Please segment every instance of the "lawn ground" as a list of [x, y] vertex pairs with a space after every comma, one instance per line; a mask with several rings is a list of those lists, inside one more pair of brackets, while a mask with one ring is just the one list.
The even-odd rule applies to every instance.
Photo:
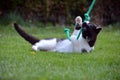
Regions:
[[[120, 26], [118, 29], [114, 26], [108, 28], [104, 28], [100, 33], [97, 40], [94, 51], [88, 54], [86, 53], [82, 54], [78, 53], [73, 53], [67, 54], [63, 53], [51, 52], [43, 52], [41, 51], [34, 53], [31, 50], [31, 45], [19, 36], [14, 29], [12, 25], [8, 25], [10, 26], [0, 26], [0, 80], [120, 80]], [[65, 37], [65, 34], [62, 27], [46, 27], [42, 28], [34, 27], [21, 27], [29, 33], [39, 38], [58, 37], [58, 38]]]

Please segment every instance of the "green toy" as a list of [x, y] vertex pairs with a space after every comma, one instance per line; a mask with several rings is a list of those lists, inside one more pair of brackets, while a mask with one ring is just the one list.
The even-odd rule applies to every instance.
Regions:
[[[86, 22], [90, 20], [90, 16], [89, 15], [91, 12], [96, 1], [97, 0], [93, 0], [88, 10], [84, 15], [85, 17], [84, 22]], [[69, 34], [70, 30], [67, 28], [64, 29], [64, 30], [66, 33], [67, 38], [71, 41], [70, 38], [70, 34], [69, 36], [70, 32]], [[77, 41], [79, 39], [81, 32], [82, 34], [82, 29], [80, 29], [79, 34], [78, 32]]]
[[70, 29], [66, 28], [64, 30], [68, 39], [71, 41], [70, 37], [70, 33], [69, 35], [70, 32]]

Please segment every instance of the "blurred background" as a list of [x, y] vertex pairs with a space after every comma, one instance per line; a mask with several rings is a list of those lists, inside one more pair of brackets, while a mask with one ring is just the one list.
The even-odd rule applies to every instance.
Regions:
[[[0, 24], [7, 25], [13, 23], [13, 21], [16, 21], [20, 23], [20, 24], [24, 23], [23, 24], [27, 22], [27, 23], [31, 23], [35, 25], [35, 24], [39, 23], [44, 24], [51, 24], [55, 26], [58, 25], [67, 25], [74, 24], [74, 21], [75, 17], [79, 15], [80, 16], [84, 19], [84, 13], [86, 13], [92, 1], [93, 0], [0, 0]], [[91, 15], [90, 13], [91, 19], [91, 21], [97, 24], [97, 25], [101, 25], [103, 26], [111, 24], [119, 23], [120, 21], [120, 0], [96, 0], [95, 6], [94, 6]]]
[[69, 27], [70, 31], [70, 36], [71, 34], [74, 29], [73, 27], [75, 23], [74, 21], [75, 17], [79, 15], [80, 16], [84, 19], [84, 15], [87, 11], [92, 1], [93, 0], [0, 0], [0, 80], [120, 80], [120, 0], [96, 0], [96, 2], [90, 15], [91, 17], [91, 21], [96, 24], [99, 25], [104, 28], [100, 33], [97, 38], [97, 40], [95, 44], [95, 50], [89, 54], [84, 53], [80, 54], [78, 53], [66, 54], [62, 53], [62, 54], [55, 52], [42, 52], [44, 51], [33, 52], [31, 48], [31, 45], [24, 40], [19, 35], [15, 30], [13, 26], [13, 22], [15, 22], [15, 21], [23, 27], [20, 27], [28, 33], [36, 37], [41, 39], [41, 40], [45, 38], [64, 38], [66, 39], [67, 37], [64, 31], [64, 28]]

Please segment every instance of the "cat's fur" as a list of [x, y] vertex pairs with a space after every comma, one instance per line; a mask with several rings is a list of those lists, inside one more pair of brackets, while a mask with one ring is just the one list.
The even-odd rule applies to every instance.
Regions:
[[[71, 40], [71, 41], [67, 39], [60, 39], [56, 38], [46, 39], [42, 39], [40, 40], [28, 34], [23, 30], [21, 29], [17, 23], [14, 23], [14, 26], [17, 32], [26, 40], [30, 43], [32, 44], [32, 49], [35, 51], [40, 51], [38, 50], [47, 51], [62, 52], [89, 52], [93, 50], [94, 49], [94, 45], [96, 41], [98, 33], [100, 32], [101, 28], [97, 28], [97, 26], [92, 23], [88, 22], [86, 22], [82, 23], [82, 19], [79, 17], [77, 17], [76, 20], [76, 22], [74, 30], [70, 38]], [[77, 41], [77, 36], [81, 28], [82, 28], [82, 33]]]

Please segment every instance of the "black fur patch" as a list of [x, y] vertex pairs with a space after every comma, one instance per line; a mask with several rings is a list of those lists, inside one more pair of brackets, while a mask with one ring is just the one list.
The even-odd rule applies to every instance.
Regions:
[[92, 47], [93, 47], [96, 41], [98, 33], [100, 32], [101, 28], [97, 29], [97, 26], [96, 25], [92, 23], [88, 23], [84, 22], [82, 25], [82, 34], [83, 38], [87, 40], [91, 48]]
[[77, 23], [75, 26], [75, 30], [80, 30], [81, 28], [80, 24]]

